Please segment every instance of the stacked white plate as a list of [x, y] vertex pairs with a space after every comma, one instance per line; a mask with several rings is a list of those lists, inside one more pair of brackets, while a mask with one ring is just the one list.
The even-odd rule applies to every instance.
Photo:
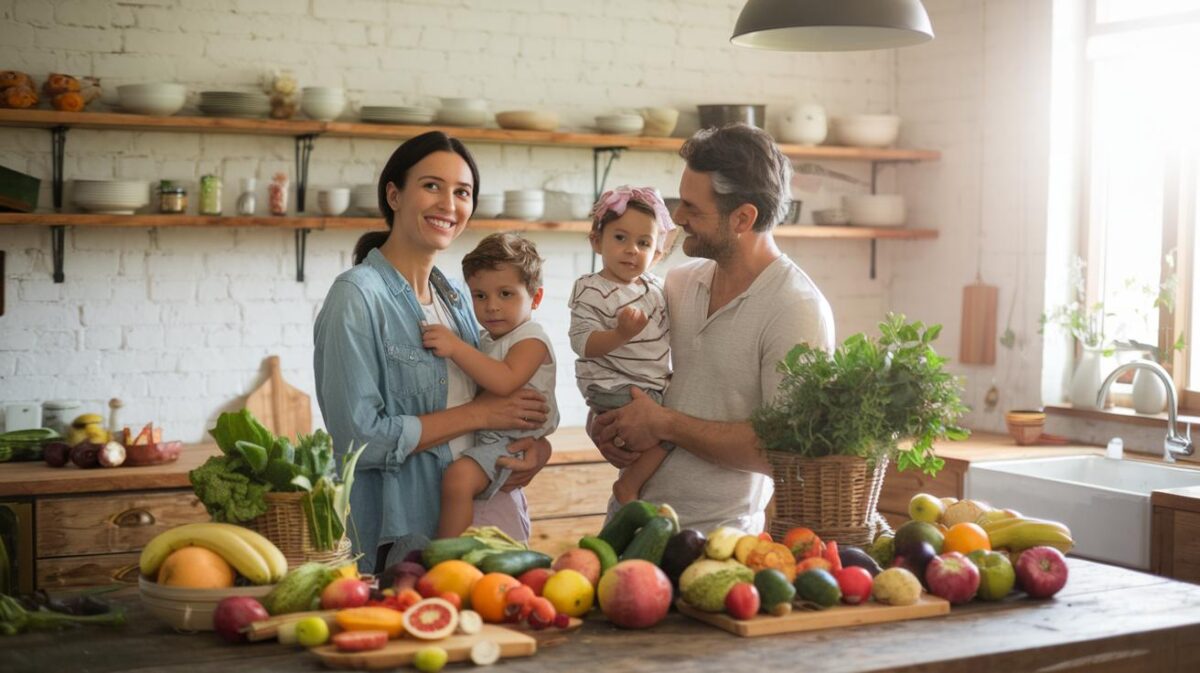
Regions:
[[166, 83], [147, 83], [118, 86], [117, 90], [120, 106], [129, 112], [148, 115], [165, 116], [173, 115], [183, 107], [186, 97], [186, 89], [182, 84]]
[[351, 191], [350, 202], [351, 209], [357, 213], [367, 215], [379, 215], [379, 210], [377, 192], [378, 187], [374, 184], [363, 184], [354, 186]]
[[214, 116], [253, 118], [266, 116], [270, 110], [269, 98], [263, 93], [221, 91], [201, 91], [200, 96], [199, 108], [205, 115]]
[[593, 203], [593, 198], [591, 194], [583, 193], [575, 193], [547, 189], [545, 193], [545, 217], [556, 220], [583, 220], [588, 219]]
[[331, 121], [337, 118], [342, 112], [346, 104], [346, 99], [343, 89], [328, 87], [304, 87], [301, 99], [301, 108], [305, 115], [312, 119], [322, 121]]
[[456, 126], [477, 127], [485, 125], [490, 117], [487, 108], [487, 100], [479, 98], [446, 98], [441, 99], [441, 107], [438, 111], [436, 117], [437, 123]]
[[82, 209], [93, 213], [114, 214], [132, 214], [139, 208], [146, 206], [149, 202], [149, 190], [148, 183], [144, 181], [106, 180], [72, 180], [72, 201]]
[[503, 211], [504, 215], [512, 218], [528, 220], [535, 220], [543, 216], [545, 209], [545, 200], [544, 191], [539, 189], [505, 191]]
[[428, 124], [434, 120], [434, 111], [428, 108], [413, 106], [369, 106], [363, 105], [360, 112], [362, 122], [377, 123], [408, 124]]

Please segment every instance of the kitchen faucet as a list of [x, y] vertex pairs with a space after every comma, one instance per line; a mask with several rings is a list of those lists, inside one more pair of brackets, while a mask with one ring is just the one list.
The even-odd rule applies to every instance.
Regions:
[[1159, 377], [1166, 387], [1168, 417], [1167, 434], [1164, 440], [1163, 460], [1168, 463], [1176, 463], [1176, 456], [1191, 456], [1195, 450], [1190, 436], [1191, 430], [1190, 424], [1185, 423], [1186, 435], [1180, 435], [1177, 430], [1178, 411], [1177, 396], [1173, 383], [1168, 372], [1160, 365], [1151, 361], [1139, 360], [1120, 365], [1105, 379], [1099, 390], [1097, 398], [1097, 408], [1103, 408], [1110, 385], [1124, 372], [1133, 369], [1144, 369]]

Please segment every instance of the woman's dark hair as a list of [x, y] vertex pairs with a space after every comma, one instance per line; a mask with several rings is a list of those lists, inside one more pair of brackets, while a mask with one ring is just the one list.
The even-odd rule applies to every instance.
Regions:
[[477, 203], [480, 181], [479, 171], [473, 156], [462, 142], [440, 131], [431, 131], [405, 141], [395, 150], [382, 170], [378, 184], [378, 202], [380, 210], [388, 226], [388, 232], [369, 232], [360, 237], [354, 248], [353, 263], [357, 265], [363, 261], [370, 251], [381, 246], [387, 240], [393, 226], [394, 212], [387, 201], [387, 183], [393, 183], [403, 190], [408, 170], [414, 165], [435, 152], [446, 151], [458, 154], [468, 164], [474, 183], [472, 193], [472, 213]]

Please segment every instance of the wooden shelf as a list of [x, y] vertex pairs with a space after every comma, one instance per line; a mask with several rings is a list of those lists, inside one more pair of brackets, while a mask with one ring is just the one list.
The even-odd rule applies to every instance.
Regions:
[[[82, 213], [0, 213], [0, 226], [17, 226], [22, 225], [130, 228], [143, 227], [191, 227], [204, 228], [267, 227], [296, 230], [386, 230], [385, 224], [380, 219], [371, 217], [273, 216], [214, 216], [155, 214], [117, 215]], [[936, 230], [899, 227], [879, 228], [874, 227], [781, 225], [774, 230], [775, 238], [848, 239], [933, 239], [939, 234]], [[592, 225], [587, 221], [533, 221], [509, 219], [470, 220], [469, 228], [502, 231], [525, 231], [587, 233]]]
[[[62, 112], [50, 110], [4, 110], [0, 111], [0, 127], [53, 129], [57, 127], [158, 132], [196, 132], [299, 137], [311, 135], [329, 137], [404, 140], [432, 130], [442, 130], [467, 142], [477, 142], [589, 148], [621, 148], [640, 151], [677, 152], [684, 139], [616, 135], [587, 132], [548, 132], [445, 126], [374, 124], [370, 123], [176, 116], [166, 117], [104, 112]], [[936, 161], [942, 154], [934, 150], [844, 147], [840, 146], [808, 146], [780, 144], [780, 149], [789, 157], [798, 159], [888, 162], [905, 161]]]

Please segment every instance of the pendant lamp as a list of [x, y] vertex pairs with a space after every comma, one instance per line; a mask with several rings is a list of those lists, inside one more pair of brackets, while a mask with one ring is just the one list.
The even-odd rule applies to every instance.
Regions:
[[919, 44], [933, 39], [932, 25], [920, 0], [748, 0], [737, 20], [731, 42], [739, 46], [770, 50], [795, 51], [851, 51], [895, 48]]

